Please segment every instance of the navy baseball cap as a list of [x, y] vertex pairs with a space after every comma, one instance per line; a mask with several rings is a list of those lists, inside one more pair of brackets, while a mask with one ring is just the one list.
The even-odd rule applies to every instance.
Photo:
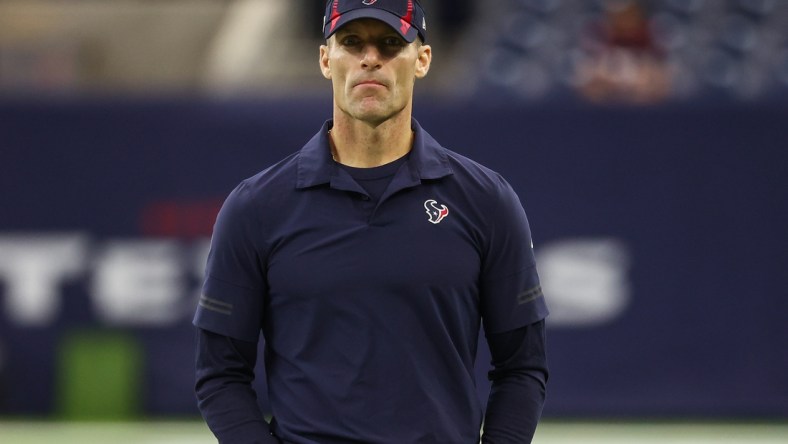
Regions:
[[324, 36], [326, 40], [341, 27], [350, 21], [363, 18], [370, 18], [382, 21], [393, 28], [409, 43], [414, 41], [416, 37], [420, 36], [422, 41], [426, 41], [426, 22], [424, 12], [418, 0], [328, 0], [323, 25]]

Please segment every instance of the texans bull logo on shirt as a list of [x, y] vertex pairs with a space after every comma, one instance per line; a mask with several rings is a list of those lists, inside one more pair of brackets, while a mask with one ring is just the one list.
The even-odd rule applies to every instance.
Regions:
[[430, 223], [437, 224], [443, 220], [449, 213], [449, 208], [441, 204], [439, 208], [436, 200], [430, 199], [424, 202], [424, 206], [429, 218]]

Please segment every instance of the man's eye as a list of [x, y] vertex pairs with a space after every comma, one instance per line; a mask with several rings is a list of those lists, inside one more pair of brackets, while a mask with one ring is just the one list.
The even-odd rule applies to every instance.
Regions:
[[361, 40], [356, 37], [352, 36], [349, 36], [344, 38], [341, 41], [342, 44], [346, 46], [354, 46], [359, 44]]
[[387, 46], [404, 46], [404, 43], [402, 39], [395, 37], [389, 37], [384, 39], [384, 44]]

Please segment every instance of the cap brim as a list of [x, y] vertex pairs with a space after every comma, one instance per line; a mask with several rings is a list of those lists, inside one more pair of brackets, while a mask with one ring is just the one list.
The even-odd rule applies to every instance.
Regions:
[[409, 43], [413, 42], [418, 35], [418, 28], [409, 24], [396, 15], [380, 9], [368, 8], [370, 9], [356, 9], [342, 14], [335, 22], [328, 20], [324, 28], [324, 36], [326, 40], [343, 26], [351, 21], [363, 18], [372, 18], [384, 22], [401, 35], [403, 39]]

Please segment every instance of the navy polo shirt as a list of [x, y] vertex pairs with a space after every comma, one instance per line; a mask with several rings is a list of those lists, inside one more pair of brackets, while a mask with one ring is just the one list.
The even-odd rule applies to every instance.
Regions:
[[216, 221], [202, 297], [193, 323], [200, 328], [245, 341], [257, 341], [261, 330], [266, 342], [264, 359], [275, 435], [285, 442], [414, 442], [477, 443], [483, 415], [476, 393], [473, 368], [481, 319], [487, 334], [506, 332], [543, 319], [548, 314], [534, 263], [530, 231], [524, 210], [511, 186], [497, 173], [441, 146], [413, 120], [414, 146], [377, 202], [330, 155], [328, 136], [331, 120], [298, 152], [241, 183], [228, 197]]

